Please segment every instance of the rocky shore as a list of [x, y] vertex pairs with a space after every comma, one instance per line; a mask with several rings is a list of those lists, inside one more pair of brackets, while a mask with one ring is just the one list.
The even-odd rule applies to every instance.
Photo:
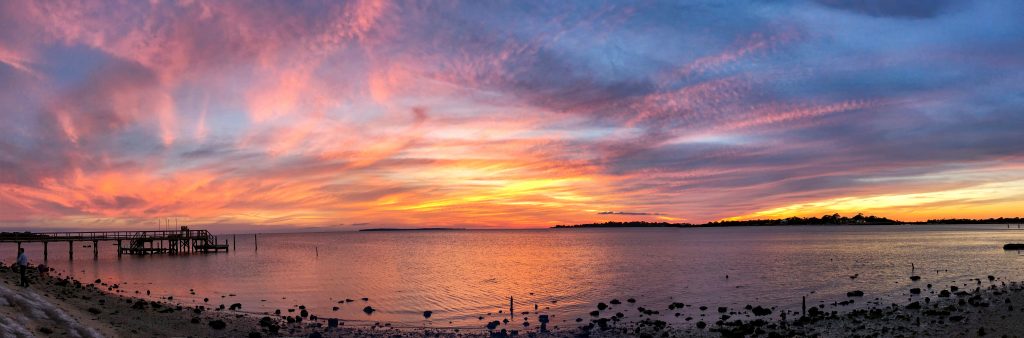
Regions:
[[386, 337], [402, 336], [423, 337], [489, 337], [500, 336], [557, 337], [616, 337], [620, 336], [673, 337], [907, 336], [949, 337], [956, 336], [1012, 337], [1024, 332], [1024, 282], [1004, 281], [992, 275], [939, 287], [915, 279], [905, 295], [907, 300], [900, 303], [884, 303], [868, 294], [851, 289], [847, 299], [812, 306], [803, 311], [783, 310], [757, 305], [734, 308], [678, 303], [655, 306], [632, 299], [614, 299], [596, 304], [589, 316], [576, 318], [573, 324], [547, 328], [547, 316], [530, 312], [516, 318], [519, 322], [482, 320], [480, 329], [434, 328], [395, 328], [386, 323], [350, 327], [336, 319], [320, 318], [300, 308], [281, 313], [251, 313], [242, 311], [242, 303], [229, 306], [181, 305], [170, 299], [149, 299], [141, 295], [134, 297], [117, 293], [119, 286], [101, 281], [78, 281], [55, 272], [41, 273], [33, 268], [30, 273], [32, 284], [28, 288], [17, 287], [18, 275], [12, 268], [0, 265], [0, 336], [11, 337], [49, 336], [54, 337]]

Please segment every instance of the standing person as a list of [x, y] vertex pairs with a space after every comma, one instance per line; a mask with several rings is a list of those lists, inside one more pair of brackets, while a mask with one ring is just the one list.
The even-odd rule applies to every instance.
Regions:
[[28, 258], [25, 252], [24, 248], [19, 248], [19, 254], [17, 259], [17, 263], [20, 269], [20, 286], [27, 287], [28, 285], [28, 280], [26, 274], [28, 263]]

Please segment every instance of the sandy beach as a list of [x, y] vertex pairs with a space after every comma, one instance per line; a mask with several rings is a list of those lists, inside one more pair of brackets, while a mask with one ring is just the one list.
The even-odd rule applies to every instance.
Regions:
[[[4, 265], [0, 270], [0, 335], [14, 337], [341, 337], [441, 336], [450, 337], [523, 336], [560, 337], [583, 336], [611, 337], [624, 336], [674, 337], [809, 336], [918, 336], [939, 337], [962, 336], [1018, 336], [1024, 328], [1024, 283], [988, 276], [959, 282], [953, 285], [908, 289], [906, 301], [901, 303], [883, 303], [870, 296], [851, 291], [847, 299], [838, 299], [830, 304], [811, 305], [803, 317], [799, 311], [785, 311], [755, 305], [742, 308], [731, 308], [679, 303], [667, 304], [666, 308], [656, 309], [637, 307], [631, 302], [614, 301], [596, 306], [590, 318], [577, 320], [578, 326], [541, 333], [537, 326], [524, 328], [516, 323], [498, 323], [494, 330], [487, 330], [485, 322], [478, 330], [431, 328], [393, 328], [387, 323], [356, 327], [334, 322], [314, 314], [301, 315], [301, 308], [278, 315], [251, 313], [229, 307], [184, 306], [168, 299], [150, 299], [119, 294], [117, 285], [99, 281], [78, 281], [53, 272], [41, 274], [35, 269], [30, 270], [31, 285], [26, 288], [17, 286], [18, 273]], [[672, 313], [687, 318], [685, 325], [673, 325], [657, 319]], [[621, 320], [620, 312], [640, 312], [640, 320]]]
[[[397, 335], [404, 336], [487, 336], [482, 332], [459, 333], [455, 330], [436, 329], [414, 330], [399, 330], [384, 325], [364, 327], [328, 327], [328, 319], [306, 320], [289, 322], [287, 315], [257, 314], [216, 307], [184, 306], [169, 300], [155, 300], [117, 294], [118, 285], [97, 281], [82, 282], [54, 272], [41, 274], [35, 269], [29, 269], [30, 287], [18, 287], [19, 276], [15, 269], [3, 264], [0, 269], [0, 336], [10, 337], [270, 337], [384, 337]], [[297, 310], [291, 317], [302, 318]]]

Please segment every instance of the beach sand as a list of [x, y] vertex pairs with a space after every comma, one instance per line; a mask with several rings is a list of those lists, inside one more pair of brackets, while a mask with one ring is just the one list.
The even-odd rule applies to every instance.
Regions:
[[[483, 331], [462, 333], [447, 329], [400, 330], [386, 327], [348, 327], [328, 328], [325, 320], [289, 323], [280, 316], [197, 306], [183, 306], [172, 301], [147, 299], [114, 293], [117, 287], [100, 281], [80, 281], [52, 272], [43, 275], [34, 269], [29, 269], [30, 287], [18, 287], [19, 276], [15, 269], [0, 264], [0, 336], [5, 337], [261, 337], [275, 336], [288, 337], [306, 337], [317, 334], [327, 337], [388, 337], [396, 335], [405, 336], [487, 336]], [[215, 327], [219, 320], [223, 322], [223, 328]]]
[[[843, 304], [847, 299], [808, 309], [806, 317], [797, 312], [757, 307], [734, 309], [704, 308], [691, 304], [671, 310], [661, 309], [660, 313], [680, 312], [682, 316], [694, 318], [686, 325], [674, 325], [658, 320], [663, 314], [643, 317], [639, 320], [618, 320], [614, 314], [627, 308], [627, 303], [605, 311], [580, 323], [579, 327], [563, 328], [555, 332], [540, 333], [535, 330], [516, 330], [519, 336], [542, 337], [590, 336], [595, 337], [640, 336], [661, 337], [729, 337], [750, 336], [773, 337], [803, 336], [846, 337], [850, 336], [1015, 337], [1024, 333], [1024, 282], [1007, 282], [994, 277], [962, 281], [956, 285], [922, 289], [919, 294], [908, 291], [906, 301], [900, 304], [882, 303], [869, 295], [849, 297], [853, 304]], [[438, 329], [398, 329], [382, 326], [329, 328], [325, 319], [288, 323], [283, 316], [250, 313], [228, 309], [210, 309], [200, 306], [183, 306], [167, 300], [144, 299], [115, 293], [117, 286], [95, 281], [82, 282], [55, 273], [43, 274], [31, 269], [31, 286], [18, 287], [18, 274], [7, 266], [0, 267], [0, 337], [213, 337], [386, 337], [399, 336], [484, 337], [503, 334], [499, 331], [493, 334], [482, 327], [478, 330]], [[516, 322], [498, 328], [514, 327]]]

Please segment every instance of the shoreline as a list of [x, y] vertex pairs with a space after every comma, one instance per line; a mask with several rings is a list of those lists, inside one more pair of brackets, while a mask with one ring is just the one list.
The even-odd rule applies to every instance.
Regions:
[[[170, 299], [153, 299], [117, 294], [118, 284], [109, 285], [101, 281], [85, 283], [55, 272], [43, 274], [30, 268], [30, 287], [17, 287], [18, 273], [0, 263], [0, 335], [20, 337], [42, 336], [61, 337], [124, 337], [137, 336], [160, 337], [379, 337], [405, 336], [484, 337], [518, 335], [536, 337], [568, 337], [582, 335], [601, 337], [633, 336], [718, 337], [761, 336], [765, 337], [802, 336], [896, 335], [941, 337], [952, 336], [1012, 336], [1024, 330], [1024, 282], [1007, 281], [991, 276], [964, 281], [944, 287], [920, 283], [908, 285], [906, 300], [898, 303], [884, 303], [875, 298], [852, 291], [846, 299], [810, 306], [803, 317], [800, 312], [755, 305], [742, 308], [711, 308], [694, 304], [673, 303], [657, 309], [645, 309], [634, 303], [615, 300], [598, 304], [591, 316], [577, 319], [576, 324], [542, 333], [537, 324], [518, 326], [516, 322], [495, 324], [493, 334], [482, 321], [480, 329], [420, 327], [393, 327], [389, 324], [347, 325], [310, 314], [301, 317], [300, 310], [279, 314], [246, 312], [240, 308], [208, 307], [204, 305], [187, 306]], [[678, 318], [687, 318], [683, 323], [668, 323], [659, 319], [673, 313]], [[622, 312], [639, 314], [634, 319], [623, 319]]]

